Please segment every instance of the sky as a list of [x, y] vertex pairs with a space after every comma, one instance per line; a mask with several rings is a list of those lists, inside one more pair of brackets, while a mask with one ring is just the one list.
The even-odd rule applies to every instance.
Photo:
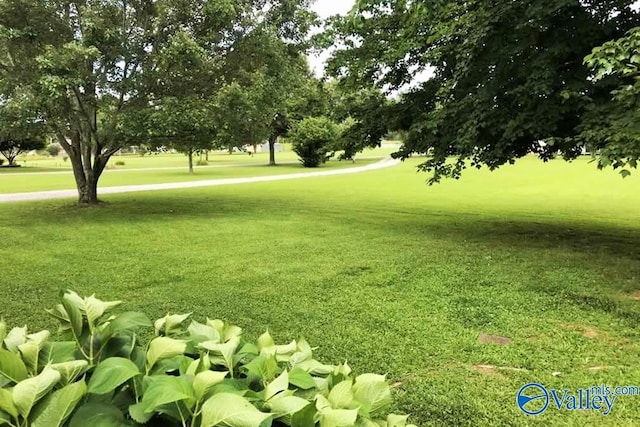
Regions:
[[[349, 12], [355, 3], [355, 0], [316, 0], [312, 8], [323, 19], [336, 14], [345, 14]], [[318, 77], [323, 76], [324, 64], [329, 55], [328, 51], [320, 55], [319, 57], [314, 55], [309, 55], [309, 63], [311, 68]]]

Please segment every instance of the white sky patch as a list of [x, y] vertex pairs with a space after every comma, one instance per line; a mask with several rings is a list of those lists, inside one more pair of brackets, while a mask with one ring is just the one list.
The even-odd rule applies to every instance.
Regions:
[[[325, 19], [331, 16], [338, 15], [346, 15], [353, 7], [355, 3], [355, 0], [316, 0], [312, 7], [313, 10], [319, 15], [321, 19]], [[330, 57], [332, 49], [328, 49], [316, 55], [312, 53], [308, 57], [310, 67], [316, 76], [321, 77], [324, 75], [325, 66], [327, 59]]]

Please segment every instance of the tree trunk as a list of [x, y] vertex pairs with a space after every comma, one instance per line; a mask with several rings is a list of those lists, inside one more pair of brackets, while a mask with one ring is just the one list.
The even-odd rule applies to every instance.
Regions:
[[253, 153], [254, 155], [257, 154], [257, 144], [255, 143], [253, 144], [252, 145], [253, 149]]
[[191, 149], [190, 148], [188, 152], [189, 166], [189, 173], [191, 176], [194, 172], [193, 167], [193, 150]]
[[273, 135], [269, 137], [268, 145], [269, 143], [269, 164], [270, 166], [274, 166], [276, 165], [275, 158], [275, 144], [277, 141], [277, 136]]
[[97, 204], [99, 201], [97, 196], [97, 192], [98, 178], [92, 174], [85, 181], [83, 185], [77, 183], [79, 196], [78, 201], [79, 204]]
[[209, 159], [209, 152], [207, 149], [205, 152], [205, 159], [208, 163]]
[[58, 133], [58, 140], [67, 154], [71, 162], [74, 176], [78, 193], [78, 203], [88, 205], [98, 204], [99, 202], [97, 193], [98, 181], [110, 157], [116, 151], [112, 150], [100, 151], [100, 154], [96, 155], [92, 151], [88, 143], [81, 144], [81, 136], [77, 133], [71, 136], [71, 143], [69, 143], [64, 135]]

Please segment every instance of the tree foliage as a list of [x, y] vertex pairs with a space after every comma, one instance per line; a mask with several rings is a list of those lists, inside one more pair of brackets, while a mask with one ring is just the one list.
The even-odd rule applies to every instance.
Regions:
[[[224, 69], [231, 69], [232, 52], [246, 39], [264, 27], [277, 28], [276, 35], [286, 44], [298, 44], [306, 35], [309, 25], [308, 0], [238, 0], [177, 2], [166, 0], [152, 2], [103, 0], [96, 2], [17, 0], [3, 0], [0, 4], [0, 93], [5, 99], [20, 96], [27, 99], [54, 133], [71, 160], [81, 203], [97, 203], [97, 182], [110, 157], [122, 147], [157, 137], [157, 130], [149, 126], [158, 110], [173, 109], [175, 100], [186, 99], [189, 105], [196, 105], [195, 98], [206, 99], [212, 97], [234, 78]], [[171, 132], [179, 133], [185, 130], [184, 126]]]
[[[369, 0], [359, 0], [348, 17], [334, 19], [329, 32], [343, 41], [343, 48], [336, 52], [328, 70], [352, 86], [362, 86], [371, 81], [388, 90], [405, 89], [405, 94], [389, 116], [391, 128], [408, 131], [404, 147], [398, 155], [403, 158], [415, 153], [429, 155], [421, 169], [434, 172], [431, 182], [438, 181], [442, 176], [457, 177], [468, 164], [478, 167], [485, 165], [493, 169], [531, 153], [548, 160], [558, 153], [572, 159], [580, 153], [580, 142], [574, 137], [580, 133], [584, 114], [595, 105], [606, 105], [610, 100], [610, 92], [620, 85], [621, 75], [595, 82], [583, 59], [595, 47], [620, 36], [640, 23], [640, 14], [632, 8], [633, 0], [580, 1], [576, 0], [559, 0], [544, 2], [506, 2], [491, 0], [424, 2]], [[407, 91], [405, 86], [426, 74], [433, 77]]]
[[328, 160], [329, 154], [333, 149], [340, 136], [340, 129], [338, 125], [330, 119], [326, 117], [310, 117], [302, 120], [294, 125], [288, 138], [291, 142], [293, 146], [293, 150], [299, 157], [304, 167], [312, 168], [320, 166]]
[[628, 31], [627, 36], [606, 43], [594, 49], [585, 59], [586, 64], [595, 71], [594, 80], [599, 83], [614, 79], [619, 84], [611, 93], [611, 101], [605, 104], [595, 106], [587, 112], [585, 121], [582, 126], [581, 139], [590, 150], [599, 153], [599, 167], [611, 166], [615, 169], [621, 168], [621, 175], [626, 176], [630, 173], [628, 167], [636, 168], [640, 155], [640, 26]]

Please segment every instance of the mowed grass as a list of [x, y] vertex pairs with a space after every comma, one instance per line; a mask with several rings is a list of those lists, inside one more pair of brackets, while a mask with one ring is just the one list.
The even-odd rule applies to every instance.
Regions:
[[[368, 158], [355, 161], [357, 162], [332, 160], [318, 168], [308, 169], [297, 163], [280, 164], [276, 166], [260, 165], [230, 165], [195, 167], [193, 174], [189, 174], [187, 168], [167, 169], [106, 170], [99, 180], [99, 187], [125, 186], [130, 185], [168, 183], [217, 179], [275, 175], [333, 170], [369, 165], [383, 158]], [[61, 173], [37, 173], [0, 175], [0, 193], [10, 193], [70, 189], [74, 189], [76, 185], [71, 170]]]
[[[584, 160], [569, 164], [558, 161], [545, 164], [529, 158], [495, 172], [469, 170], [462, 179], [428, 187], [424, 182], [428, 175], [415, 173], [416, 159], [397, 167], [354, 175], [247, 185], [111, 196], [98, 208], [76, 208], [68, 200], [0, 205], [2, 314], [11, 326], [27, 324], [34, 329], [55, 326], [42, 310], [53, 305], [61, 287], [125, 302], [125, 310], [142, 309], [155, 318], [168, 313], [194, 312], [194, 318], [221, 317], [244, 327], [247, 335], [254, 338], [268, 328], [280, 343], [302, 335], [318, 348], [317, 357], [329, 363], [348, 362], [356, 372], [385, 372], [394, 385], [395, 411], [410, 413], [418, 426], [489, 426], [552, 425], [635, 426], [640, 418], [640, 397], [617, 397], [612, 413], [606, 417], [591, 411], [563, 412], [551, 407], [540, 417], [526, 417], [515, 406], [516, 393], [523, 384], [534, 381], [561, 390], [599, 385], [640, 385], [640, 282], [640, 175], [623, 180], [613, 171], [600, 172]], [[511, 339], [506, 346], [478, 342], [481, 332]]]
[[[157, 168], [182, 168], [187, 169], [188, 160], [186, 154], [176, 153], [145, 155], [128, 154], [112, 156], [107, 166], [107, 171], [111, 169], [119, 170]], [[71, 170], [71, 164], [69, 160], [65, 161], [60, 157], [22, 155], [16, 159], [21, 168], [0, 168], [0, 176], [7, 174], [31, 172], [45, 172]], [[209, 153], [208, 166], [257, 165], [265, 165], [269, 163], [269, 152], [259, 152], [253, 155], [241, 152], [235, 152], [231, 154], [225, 151], [213, 151]], [[365, 150], [356, 157], [363, 160], [368, 157], [378, 157], [388, 155], [396, 150], [385, 143], [383, 147]], [[275, 153], [276, 163], [299, 163], [297, 155], [291, 150], [289, 144], [284, 144], [284, 151]], [[194, 166], [200, 160], [200, 156], [194, 154]], [[202, 160], [207, 159], [203, 155]]]

